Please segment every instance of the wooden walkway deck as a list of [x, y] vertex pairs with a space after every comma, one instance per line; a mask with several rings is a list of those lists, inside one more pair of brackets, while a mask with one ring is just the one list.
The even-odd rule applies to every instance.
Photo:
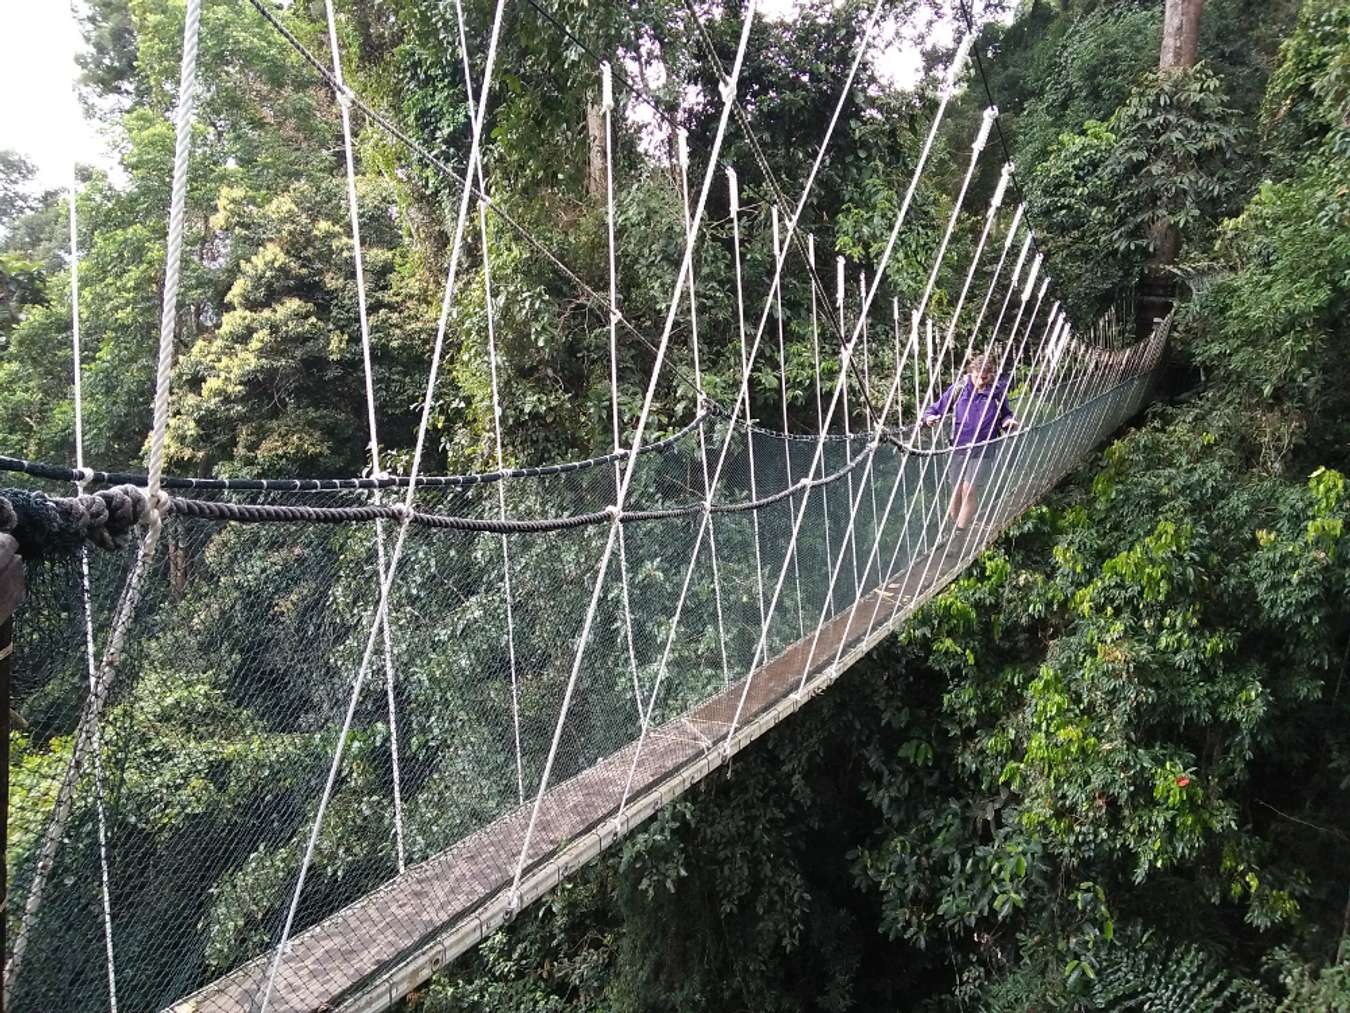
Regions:
[[[623, 818], [614, 818], [637, 744], [630, 745], [546, 793], [528, 856], [528, 875], [521, 880], [519, 904], [530, 903], [825, 688], [958, 573], [972, 555], [996, 536], [1010, 518], [1000, 518], [996, 525], [962, 543], [947, 542], [911, 565], [907, 578], [873, 591], [823, 627], [804, 691], [799, 694], [812, 637], [795, 644], [749, 676], [750, 687], [730, 749], [723, 748], [746, 681], [737, 682], [687, 714], [652, 730], [641, 752]], [[282, 959], [268, 1009], [277, 1013], [385, 1009], [512, 917], [508, 893], [531, 811], [528, 803], [294, 937]], [[272, 953], [268, 952], [177, 1003], [173, 1013], [252, 1013], [257, 1010]], [[879, 604], [878, 618], [894, 617], [869, 634], [865, 628]], [[841, 643], [845, 645], [837, 668], [829, 667]]]

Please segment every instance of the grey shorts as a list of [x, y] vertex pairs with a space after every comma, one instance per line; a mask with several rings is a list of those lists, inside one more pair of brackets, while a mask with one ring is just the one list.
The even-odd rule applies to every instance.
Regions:
[[968, 483], [977, 486], [983, 485], [987, 481], [996, 453], [991, 445], [971, 448], [956, 448], [951, 451], [946, 468], [945, 479], [949, 484]]

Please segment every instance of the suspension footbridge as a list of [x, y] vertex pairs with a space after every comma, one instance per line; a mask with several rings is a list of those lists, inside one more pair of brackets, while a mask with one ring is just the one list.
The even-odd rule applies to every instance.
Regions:
[[[953, 55], [923, 147], [880, 254], [855, 286], [840, 258], [832, 292], [820, 282], [814, 238], [799, 223], [882, 8], [875, 6], [808, 176], [742, 240], [738, 177], [720, 155], [729, 129], [749, 130], [736, 90], [757, 12], [747, 6], [734, 59], [722, 67], [718, 129], [708, 149], [691, 157], [682, 139], [672, 180], [682, 202], [682, 255], [660, 332], [647, 334], [624, 318], [616, 256], [612, 158], [607, 161], [608, 283], [592, 283], [537, 242], [532, 246], [608, 318], [611, 363], [621, 336], [650, 347], [652, 367], [634, 412], [621, 412], [617, 371], [611, 372], [610, 442], [596, 458], [523, 469], [507, 466], [502, 432], [487, 220], [497, 214], [481, 155], [505, 0], [498, 4], [471, 100], [464, 175], [436, 163], [459, 183], [445, 290], [413, 454], [401, 474], [385, 471], [376, 424], [351, 116], [355, 110], [405, 141], [412, 157], [436, 161], [343, 81], [333, 3], [327, 3], [330, 57], [303, 54], [333, 93], [343, 132], [370, 430], [370, 472], [349, 478], [185, 477], [165, 474], [200, 2], [188, 0], [156, 392], [144, 475], [87, 468], [78, 434], [71, 465], [0, 458], [0, 467], [30, 484], [12, 495], [16, 525], [58, 516], [101, 543], [35, 567], [29, 602], [16, 618], [16, 706], [30, 718], [11, 769], [5, 990], [13, 1009], [383, 1010], [823, 690], [952, 580], [1085, 454], [1146, 405], [1167, 326], [1136, 342], [1129, 313], [1111, 313], [1077, 332], [1058, 300], [1023, 207], [1003, 208], [1016, 179], [1005, 163], [955, 285], [940, 294], [938, 282], [998, 116], [991, 106], [968, 141], [965, 172], [921, 294], [904, 302], [884, 294], [888, 269], [950, 102], [969, 70], [970, 36]], [[456, 289], [476, 231], [488, 315], [482, 341], [491, 369], [496, 469], [482, 474], [425, 474], [427, 432]], [[700, 334], [695, 260], [713, 187], [724, 187], [733, 224], [737, 334]], [[918, 425], [922, 407], [964, 387], [974, 357], [987, 363], [1014, 423], [970, 443]], [[783, 327], [809, 329], [814, 353], [815, 427], [790, 431]], [[717, 342], [740, 357], [739, 390], [723, 404], [707, 393], [701, 356]], [[697, 407], [684, 426], [656, 434], [652, 410], [666, 383], [687, 386]], [[766, 242], [773, 268], [761, 306], [746, 301], [742, 242]], [[751, 414], [751, 377], [765, 365], [781, 377], [781, 418]], [[810, 277], [810, 316], [785, 320], [781, 287], [792, 270]], [[972, 523], [956, 529], [948, 512], [954, 486], [976, 485]], [[607, 64], [596, 68], [609, 150], [614, 84]], [[167, 869], [201, 887], [189, 901], [156, 890]], [[221, 827], [213, 811], [244, 799], [247, 818]], [[304, 47], [264, 3], [255, 5], [292, 46]], [[72, 287], [77, 401], [79, 293]]]

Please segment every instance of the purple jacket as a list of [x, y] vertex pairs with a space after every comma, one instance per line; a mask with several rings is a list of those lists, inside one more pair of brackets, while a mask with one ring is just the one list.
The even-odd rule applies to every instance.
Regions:
[[1014, 417], [1007, 403], [1008, 377], [999, 377], [987, 388], [976, 390], [968, 375], [952, 384], [939, 399], [924, 410], [923, 418], [939, 418], [951, 410], [954, 417], [953, 447], [963, 447], [993, 439], [998, 435], [1004, 422]]

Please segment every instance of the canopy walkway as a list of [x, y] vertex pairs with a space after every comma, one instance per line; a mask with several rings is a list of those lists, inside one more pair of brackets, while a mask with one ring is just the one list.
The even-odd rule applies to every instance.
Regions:
[[[750, 4], [734, 62], [723, 73], [720, 126], [700, 179], [680, 157], [684, 251], [661, 334], [643, 334], [624, 319], [615, 275], [612, 195], [608, 294], [539, 248], [609, 319], [611, 356], [621, 332], [649, 344], [655, 362], [638, 411], [623, 418], [614, 378], [609, 451], [588, 461], [508, 469], [498, 428], [494, 472], [453, 476], [422, 474], [424, 442], [467, 228], [478, 220], [483, 284], [491, 285], [486, 216], [497, 213], [478, 157], [503, 7], [499, 3], [473, 107], [440, 329], [431, 356], [416, 449], [404, 475], [383, 471], [370, 394], [370, 475], [350, 478], [172, 478], [162, 469], [177, 311], [177, 263], [191, 124], [197, 0], [189, 0], [157, 392], [146, 475], [89, 470], [77, 438], [73, 468], [0, 457], [0, 467], [70, 499], [12, 494], [21, 522], [44, 511], [109, 544], [114, 519], [87, 491], [112, 488], [129, 547], [52, 559], [34, 572], [29, 603], [17, 618], [15, 704], [29, 724], [10, 763], [7, 992], [12, 1008], [218, 1011], [384, 1009], [824, 689], [950, 581], [1092, 448], [1145, 406], [1167, 328], [1134, 343], [1131, 315], [1111, 313], [1078, 336], [1057, 300], [1021, 205], [1006, 223], [1000, 211], [1014, 176], [1005, 164], [969, 263], [936, 314], [938, 277], [997, 114], [987, 111], [923, 294], [904, 305], [879, 293], [950, 97], [963, 81], [971, 41], [961, 44], [885, 250], [854, 290], [840, 260], [833, 294], [820, 288], [813, 241], [797, 225], [834, 130], [832, 121], [795, 204], [775, 208], [767, 234], [775, 267], [762, 305], [746, 320], [736, 175], [719, 161], [755, 10]], [[732, 212], [740, 333], [701, 336], [693, 265], [710, 189], [724, 168]], [[970, 438], [920, 426], [922, 407], [961, 385], [973, 356], [983, 356], [1016, 422]], [[815, 352], [815, 429], [789, 433], [783, 327], [809, 328]], [[739, 348], [741, 369], [735, 402], [723, 405], [706, 393], [700, 351], [716, 342]], [[336, 92], [352, 172], [350, 110], [398, 132], [342, 82], [335, 31], [330, 62], [305, 54]], [[663, 380], [690, 386], [698, 409], [684, 426], [654, 439], [651, 416]], [[776, 430], [751, 415], [750, 376], [764, 364], [783, 377]], [[780, 288], [790, 261], [819, 291], [808, 320], [785, 321]], [[972, 523], [953, 531], [948, 503], [956, 484], [975, 485]], [[168, 871], [201, 887], [189, 901], [156, 889]], [[500, 419], [491, 292], [485, 342]], [[599, 71], [607, 120], [614, 108], [607, 65]], [[348, 189], [355, 251], [361, 251], [354, 183]], [[214, 816], [226, 804], [248, 814], [224, 827]], [[677, 320], [688, 322], [689, 349], [671, 341]]]

